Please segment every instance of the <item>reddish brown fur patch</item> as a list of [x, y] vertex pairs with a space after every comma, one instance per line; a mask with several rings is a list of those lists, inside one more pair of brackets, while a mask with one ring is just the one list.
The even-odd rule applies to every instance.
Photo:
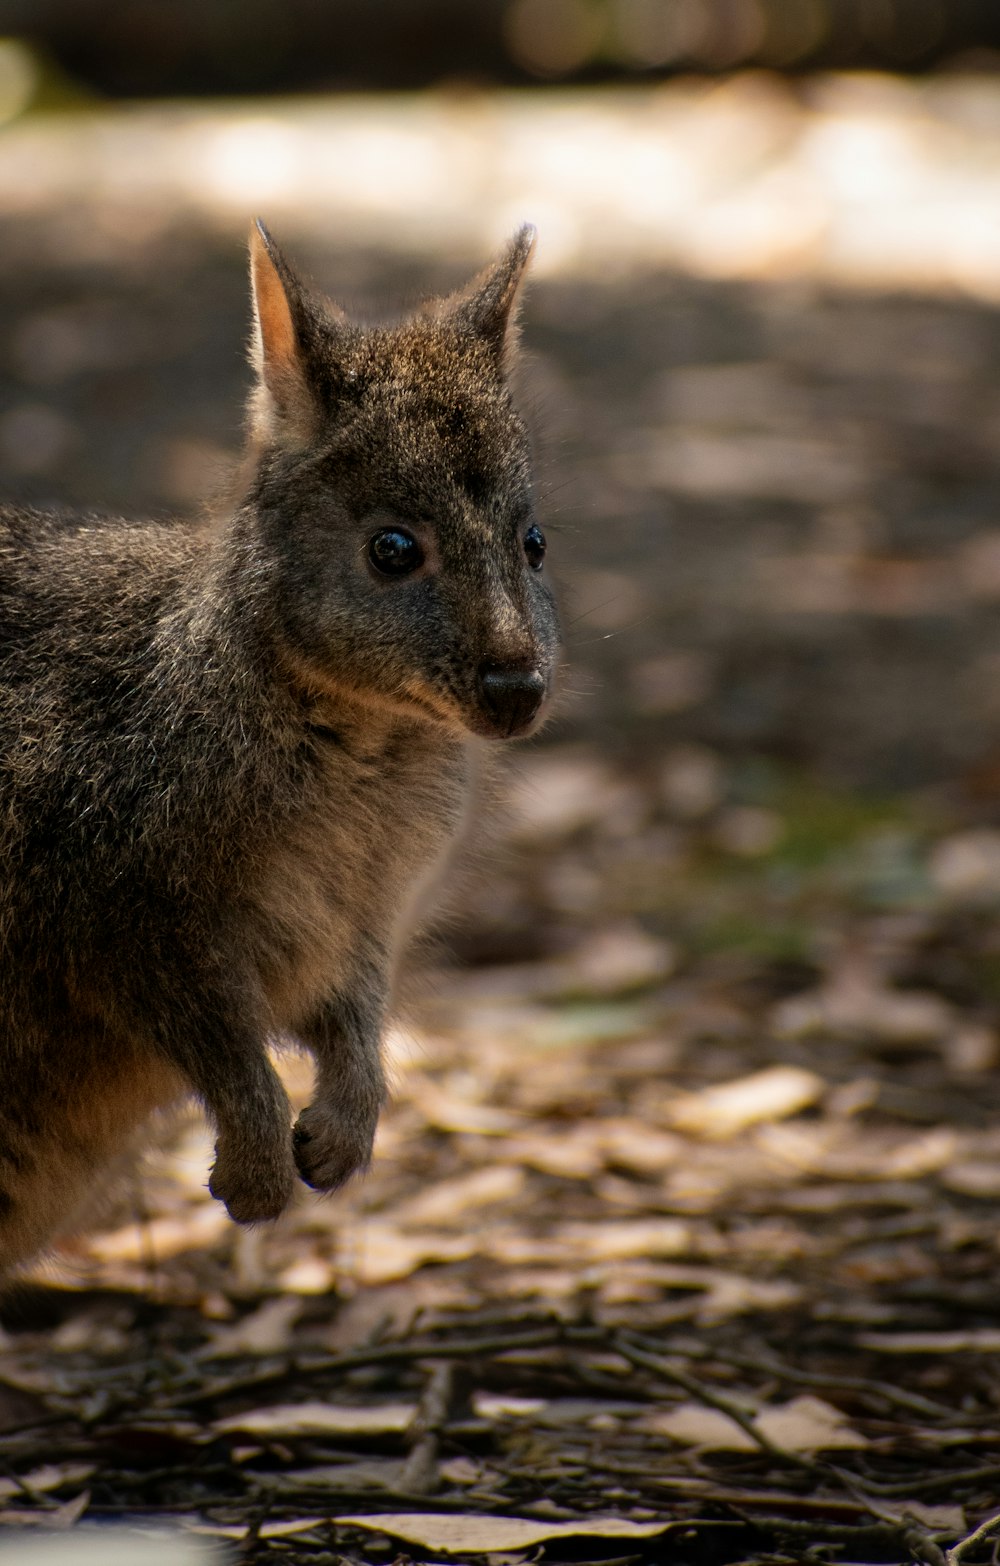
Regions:
[[151, 1058], [146, 1051], [123, 1044], [115, 1049], [112, 1072], [107, 1069], [111, 1062], [94, 1061], [74, 1073], [71, 1096], [39, 1105], [45, 1116], [37, 1135], [17, 1138], [18, 1171], [15, 1182], [6, 1176], [2, 1189], [8, 1201], [0, 1212], [0, 1274], [44, 1244], [54, 1234], [70, 1233], [91, 1202], [94, 1190], [112, 1161], [138, 1148], [138, 1134], [144, 1122], [156, 1111], [182, 1099], [190, 1089], [182, 1075], [168, 1064]]

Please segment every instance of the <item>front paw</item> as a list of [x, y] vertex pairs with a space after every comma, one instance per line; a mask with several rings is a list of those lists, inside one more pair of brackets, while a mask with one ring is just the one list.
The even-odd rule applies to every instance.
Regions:
[[316, 1190], [330, 1192], [345, 1184], [352, 1176], [365, 1170], [370, 1165], [379, 1110], [319, 1102], [315, 1102], [302, 1111], [293, 1131], [294, 1157], [302, 1180]]
[[286, 1138], [269, 1149], [257, 1143], [220, 1137], [216, 1147], [216, 1159], [209, 1178], [210, 1193], [225, 1204], [231, 1218], [240, 1224], [252, 1224], [276, 1219], [287, 1207], [293, 1192], [296, 1172], [290, 1140]]

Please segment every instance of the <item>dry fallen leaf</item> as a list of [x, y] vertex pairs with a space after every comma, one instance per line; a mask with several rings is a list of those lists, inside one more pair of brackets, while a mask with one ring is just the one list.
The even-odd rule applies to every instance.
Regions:
[[23, 1526], [45, 1529], [47, 1533], [68, 1532], [74, 1529], [90, 1504], [91, 1492], [86, 1490], [75, 1497], [43, 1511], [9, 1508], [0, 1511], [0, 1521], [6, 1525]]
[[499, 965], [456, 977], [449, 975], [449, 993], [453, 999], [458, 995], [473, 1007], [505, 1000], [513, 1003], [574, 997], [596, 997], [615, 996], [656, 984], [671, 975], [676, 964], [676, 954], [669, 942], [651, 937], [637, 924], [630, 922], [599, 929], [579, 943], [568, 955], [547, 960]]
[[689, 1144], [683, 1138], [634, 1117], [610, 1117], [576, 1121], [569, 1126], [547, 1125], [542, 1130], [504, 1139], [496, 1145], [495, 1156], [565, 1178], [590, 1179], [605, 1168], [613, 1166], [647, 1176], [654, 1176], [681, 1162], [689, 1151]]
[[859, 1346], [881, 1352], [908, 1354], [971, 1353], [1000, 1353], [1000, 1328], [973, 1328], [967, 1330], [932, 1332], [874, 1332], [862, 1334], [856, 1340]]
[[[786, 1451], [808, 1453], [826, 1450], [863, 1448], [868, 1444], [864, 1437], [851, 1429], [840, 1412], [820, 1399], [803, 1395], [785, 1404], [763, 1409], [753, 1419], [752, 1424], [762, 1437]], [[685, 1402], [668, 1411], [651, 1414], [641, 1421], [642, 1427], [685, 1445], [697, 1446], [706, 1450], [757, 1451], [758, 1447], [749, 1433], [723, 1412], [697, 1403]]]
[[595, 995], [614, 995], [659, 982], [670, 976], [676, 964], [676, 953], [667, 942], [651, 937], [637, 924], [626, 923], [596, 931], [582, 942], [565, 962], [562, 988], [567, 992]]
[[501, 1477], [497, 1470], [466, 1456], [459, 1456], [441, 1463], [438, 1468], [441, 1478], [449, 1484], [468, 1486], [491, 1484], [496, 1483]]
[[931, 851], [928, 867], [935, 888], [950, 901], [961, 904], [990, 903], [1000, 895], [1000, 833], [988, 826], [955, 833], [939, 841]]
[[804, 1123], [793, 1125], [769, 1125], [761, 1127], [756, 1135], [757, 1142], [770, 1156], [801, 1171], [839, 1181], [862, 1180], [914, 1180], [941, 1170], [954, 1160], [958, 1142], [956, 1132], [949, 1126], [937, 1127], [915, 1135], [868, 1126], [859, 1128], [849, 1123]]
[[607, 1163], [647, 1176], [652, 1176], [681, 1161], [690, 1147], [681, 1137], [647, 1124], [636, 1118], [619, 1117], [599, 1120], [594, 1125], [594, 1131]]
[[292, 1341], [292, 1329], [303, 1308], [302, 1300], [292, 1294], [285, 1294], [269, 1300], [237, 1324], [213, 1328], [210, 1340], [201, 1351], [199, 1357], [208, 1358], [232, 1357], [247, 1354], [272, 1354], [287, 1349]]
[[608, 1422], [615, 1424], [623, 1418], [633, 1418], [644, 1413], [647, 1405], [641, 1403], [577, 1397], [546, 1399], [521, 1398], [476, 1392], [471, 1404], [477, 1417], [488, 1419], [527, 1419], [533, 1427], [554, 1429], [569, 1426], [608, 1428]]
[[797, 1114], [818, 1102], [826, 1089], [825, 1081], [815, 1073], [797, 1067], [776, 1066], [704, 1090], [698, 1093], [680, 1095], [672, 1107], [670, 1117], [675, 1127], [688, 1133], [717, 1138], [729, 1137], [741, 1130], [764, 1121], [773, 1121]]
[[967, 1526], [964, 1509], [961, 1505], [947, 1504], [929, 1504], [915, 1500], [908, 1500], [903, 1502], [882, 1503], [885, 1510], [899, 1517], [900, 1522], [904, 1523], [909, 1519], [915, 1519], [929, 1529], [940, 1532], [948, 1532], [960, 1535], [964, 1534]]
[[805, 1453], [837, 1449], [859, 1449], [868, 1445], [866, 1438], [852, 1429], [840, 1411], [815, 1396], [804, 1395], [794, 1398], [785, 1404], [762, 1409], [754, 1421], [755, 1427], [768, 1440], [787, 1451]]
[[598, 1126], [588, 1122], [581, 1122], [568, 1127], [529, 1133], [506, 1139], [496, 1147], [497, 1156], [562, 1178], [586, 1180], [596, 1175], [604, 1165]]
[[217, 1433], [240, 1432], [273, 1436], [288, 1436], [322, 1432], [328, 1433], [369, 1434], [400, 1432], [407, 1429], [416, 1414], [416, 1405], [398, 1403], [368, 1406], [340, 1405], [317, 1402], [308, 1402], [299, 1404], [280, 1405], [252, 1410], [216, 1421], [213, 1428]]
[[692, 1229], [685, 1221], [668, 1218], [651, 1218], [631, 1221], [613, 1219], [607, 1222], [573, 1223], [561, 1225], [552, 1238], [549, 1253], [552, 1257], [572, 1255], [583, 1261], [603, 1261], [637, 1257], [681, 1255], [689, 1251], [692, 1244]]
[[297, 1256], [291, 1264], [282, 1270], [277, 1280], [282, 1291], [294, 1294], [325, 1294], [333, 1289], [336, 1275], [336, 1271], [330, 1260], [313, 1252], [306, 1252]]
[[143, 1224], [130, 1224], [112, 1233], [90, 1236], [87, 1241], [87, 1250], [103, 1262], [126, 1261], [146, 1263], [151, 1256], [159, 1260], [174, 1256], [188, 1250], [206, 1248], [218, 1242], [229, 1224], [228, 1216], [220, 1203], [206, 1201], [188, 1209], [182, 1216], [158, 1218]]
[[321, 1465], [306, 1469], [296, 1469], [269, 1474], [268, 1487], [274, 1493], [301, 1494], [302, 1490], [327, 1492], [338, 1490], [348, 1490], [354, 1494], [367, 1490], [399, 1491], [404, 1467], [404, 1460], [389, 1458], [372, 1458], [367, 1460]]
[[511, 1163], [491, 1164], [454, 1179], [439, 1182], [426, 1188], [407, 1201], [397, 1204], [392, 1210], [393, 1221], [407, 1227], [446, 1225], [463, 1220], [474, 1209], [515, 1198], [523, 1188], [525, 1177], [524, 1170]]
[[950, 1164], [941, 1171], [940, 1180], [945, 1187], [960, 1194], [990, 1200], [1000, 1197], [1000, 1163], [968, 1159]]
[[547, 1399], [500, 1395], [485, 1393], [475, 1393], [472, 1400], [472, 1408], [477, 1417], [487, 1419], [518, 1417], [531, 1418], [542, 1412], [547, 1406]]
[[414, 1075], [407, 1085], [408, 1095], [430, 1125], [439, 1130], [448, 1132], [495, 1136], [516, 1130], [520, 1123], [519, 1119], [507, 1112], [448, 1091], [430, 1079]]
[[650, 1414], [640, 1424], [647, 1432], [665, 1437], [681, 1445], [697, 1447], [707, 1450], [756, 1451], [758, 1447], [747, 1433], [724, 1412], [697, 1403], [684, 1402], [667, 1411]]
[[[651, 1293], [658, 1296], [665, 1290], [691, 1290], [694, 1296], [690, 1313], [705, 1324], [749, 1311], [793, 1308], [802, 1298], [802, 1286], [790, 1280], [751, 1278], [739, 1272], [717, 1268], [668, 1264], [654, 1261], [620, 1260], [603, 1275], [605, 1269], [593, 1268], [601, 1283], [602, 1300], [609, 1306], [650, 1298]], [[677, 1302], [671, 1301], [671, 1310], [677, 1311]]]
[[558, 1538], [589, 1537], [634, 1539], [651, 1537], [665, 1532], [674, 1525], [668, 1522], [640, 1523], [617, 1517], [587, 1517], [571, 1522], [544, 1523], [533, 1519], [472, 1514], [388, 1513], [384, 1514], [338, 1516], [332, 1520], [340, 1526], [350, 1526], [390, 1535], [445, 1554], [480, 1553], [520, 1549]]
[[[259, 1538], [280, 1538], [300, 1535], [327, 1526], [326, 1518], [315, 1517], [264, 1522], [256, 1532]], [[241, 1540], [250, 1534], [250, 1524], [216, 1524], [194, 1521], [185, 1523], [185, 1531], [192, 1534], [224, 1539]], [[183, 1562], [178, 1560], [175, 1566], [183, 1566]]]
[[824, 1032], [850, 1036], [872, 1036], [889, 1045], [937, 1041], [955, 1029], [955, 1007], [934, 992], [893, 990], [862, 960], [850, 959], [832, 973], [828, 982], [815, 990], [794, 995], [778, 1003], [772, 1011], [772, 1025], [778, 1034], [796, 1038]]
[[325, 1344], [334, 1354], [355, 1348], [379, 1338], [403, 1337], [413, 1330], [418, 1316], [425, 1312], [471, 1309], [479, 1304], [478, 1296], [462, 1283], [427, 1272], [407, 1278], [400, 1282], [364, 1288], [343, 1304], [325, 1337]]
[[424, 1264], [465, 1260], [479, 1251], [484, 1242], [481, 1235], [473, 1231], [453, 1233], [428, 1230], [413, 1234], [407, 1233], [392, 1224], [372, 1219], [361, 1230], [358, 1236], [358, 1249], [350, 1260], [350, 1271], [357, 1282], [373, 1285], [395, 1282], [406, 1278]]
[[0, 1501], [14, 1496], [24, 1496], [26, 1492], [45, 1493], [65, 1486], [82, 1484], [96, 1471], [93, 1464], [62, 1464], [58, 1465], [48, 1465], [35, 1469], [16, 1480], [0, 1476]]

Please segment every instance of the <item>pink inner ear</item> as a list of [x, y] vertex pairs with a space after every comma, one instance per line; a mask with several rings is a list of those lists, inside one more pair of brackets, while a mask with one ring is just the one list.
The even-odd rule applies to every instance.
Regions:
[[266, 379], [273, 372], [283, 375], [298, 365], [299, 352], [296, 331], [282, 282], [255, 225], [250, 238], [252, 284], [262, 352], [262, 369]]

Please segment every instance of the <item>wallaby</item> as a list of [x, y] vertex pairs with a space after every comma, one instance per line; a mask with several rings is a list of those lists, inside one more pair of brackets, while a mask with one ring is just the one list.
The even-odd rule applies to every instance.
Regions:
[[[368, 1163], [385, 1091], [379, 1041], [395, 968], [416, 906], [464, 819], [476, 742], [523, 735], [539, 723], [554, 684], [558, 638], [556, 611], [543, 566], [546, 542], [534, 515], [527, 438], [507, 385], [516, 296], [535, 236], [527, 226], [473, 283], [392, 327], [359, 325], [301, 283], [259, 222], [250, 234], [256, 380], [236, 503], [198, 523], [141, 523], [4, 509], [0, 521], [0, 1272], [31, 1255], [72, 1221], [75, 1208], [152, 1110], [194, 1092], [218, 1135], [209, 1188], [242, 1224], [272, 1219], [287, 1206], [297, 1174], [314, 1189], [331, 1192]], [[280, 1035], [296, 1037], [316, 1057], [315, 1097], [295, 1124], [265, 1046]]]

